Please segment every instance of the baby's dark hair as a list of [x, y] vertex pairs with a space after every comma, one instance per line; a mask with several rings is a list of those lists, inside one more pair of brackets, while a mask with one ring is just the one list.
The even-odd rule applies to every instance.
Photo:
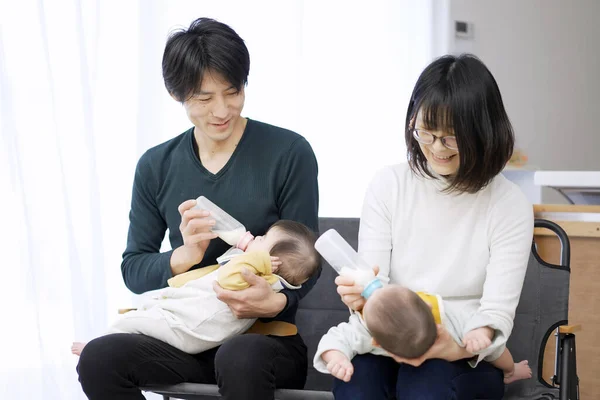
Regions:
[[409, 359], [421, 357], [434, 343], [437, 336], [437, 329], [431, 308], [414, 292], [404, 287], [397, 285], [389, 285], [383, 288], [376, 290], [366, 303], [364, 313], [366, 325], [372, 336], [384, 350], [393, 355]]
[[314, 246], [316, 239], [315, 233], [309, 228], [303, 224], [295, 221], [287, 220], [279, 220], [270, 227], [269, 230], [276, 229], [283, 233], [284, 238], [278, 241], [269, 252], [271, 256], [279, 257], [282, 263], [277, 273], [279, 275], [292, 285], [300, 285], [305, 282], [320, 268], [321, 262], [320, 254], [316, 250]]

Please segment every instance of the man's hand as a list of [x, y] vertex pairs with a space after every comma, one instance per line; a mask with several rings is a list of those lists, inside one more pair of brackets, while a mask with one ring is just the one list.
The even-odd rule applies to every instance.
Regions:
[[[337, 291], [340, 296], [342, 301], [350, 308], [356, 311], [362, 310], [366, 301], [361, 295], [364, 289], [364, 287], [360, 285], [356, 285], [354, 280], [350, 277], [344, 276], [339, 276], [334, 280], [337, 286]], [[375, 266], [373, 270], [376, 276], [379, 271], [379, 267]]]
[[337, 350], [328, 350], [321, 355], [321, 357], [326, 364], [327, 370], [336, 378], [345, 382], [349, 382], [353, 373], [353, 366], [350, 360], [341, 352]]
[[181, 216], [181, 223], [179, 228], [183, 239], [184, 244], [173, 251], [170, 262], [172, 272], [174, 276], [187, 271], [193, 266], [201, 262], [204, 256], [206, 250], [211, 240], [218, 236], [210, 230], [215, 222], [212, 218], [208, 218], [211, 214], [207, 211], [192, 208], [196, 205], [196, 200], [188, 200], [179, 205], [178, 210]]
[[463, 343], [465, 346], [467, 351], [471, 353], [476, 353], [481, 351], [485, 349], [491, 345], [491, 341], [494, 335], [494, 330], [488, 327], [481, 327], [473, 330], [467, 333], [463, 338]]
[[269, 318], [274, 317], [281, 312], [287, 303], [287, 299], [285, 295], [281, 293], [275, 293], [269, 284], [266, 280], [251, 273], [246, 268], [242, 268], [241, 274], [244, 279], [251, 286], [245, 289], [237, 291], [233, 291], [224, 289], [215, 281], [213, 285], [217, 298], [227, 304], [237, 318], [257, 318], [264, 317]]

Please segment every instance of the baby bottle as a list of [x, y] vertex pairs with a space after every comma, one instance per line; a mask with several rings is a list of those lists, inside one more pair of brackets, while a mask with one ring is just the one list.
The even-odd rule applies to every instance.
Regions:
[[248, 245], [255, 237], [239, 222], [215, 204], [202, 195], [196, 199], [197, 203], [194, 208], [206, 210], [210, 212], [210, 217], [216, 221], [212, 229], [221, 239], [230, 245], [245, 251]]
[[321, 235], [315, 243], [315, 248], [332, 267], [337, 271], [339, 275], [353, 277], [357, 285], [361, 285], [365, 288], [361, 294], [364, 298], [368, 298], [375, 290], [382, 287], [382, 283], [375, 275], [372, 269], [342, 237], [336, 230], [330, 229]]

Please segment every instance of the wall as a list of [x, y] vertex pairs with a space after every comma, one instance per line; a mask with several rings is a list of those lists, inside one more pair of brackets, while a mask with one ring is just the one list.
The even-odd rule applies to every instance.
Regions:
[[[448, 48], [453, 52], [472, 52], [481, 58], [488, 66], [498, 81], [507, 110], [515, 129], [518, 147], [526, 151], [531, 166], [546, 170], [600, 170], [600, 131], [597, 116], [600, 112], [600, 25], [597, 20], [600, 15], [600, 1], [592, 0], [563, 1], [557, 0], [505, 0], [501, 1], [481, 0], [450, 0], [450, 29], [454, 28], [454, 20], [473, 22], [474, 34], [472, 40], [456, 39], [452, 32], [449, 36]], [[564, 202], [561, 196], [549, 189], [544, 191], [543, 198], [544, 203]]]
[[[366, 187], [376, 172], [385, 166], [405, 161], [404, 124], [406, 110], [413, 86], [422, 70], [441, 49], [433, 47], [440, 32], [431, 30], [433, 18], [441, 19], [437, 12], [447, 9], [447, 0], [373, 0], [368, 2], [336, 0], [321, 2], [297, 0], [291, 1], [264, 0], [251, 2], [240, 0], [199, 2], [194, 0], [171, 2], [145, 0], [140, 12], [140, 64], [138, 102], [139, 118], [138, 153], [165, 141], [189, 128], [190, 124], [180, 105], [171, 99], [164, 88], [161, 72], [161, 61], [166, 37], [172, 29], [187, 24], [197, 16], [208, 16], [228, 23], [243, 37], [251, 55], [251, 64], [243, 116], [293, 130], [305, 136], [313, 148], [319, 163], [320, 215], [330, 217], [360, 216]], [[133, 176], [133, 171], [127, 171], [128, 176]], [[438, 29], [445, 24], [435, 24]]]

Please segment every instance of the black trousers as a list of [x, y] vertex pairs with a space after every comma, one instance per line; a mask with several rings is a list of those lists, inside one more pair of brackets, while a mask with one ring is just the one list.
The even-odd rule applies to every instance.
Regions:
[[502, 399], [504, 394], [503, 372], [484, 361], [478, 364], [476, 368], [471, 368], [466, 359], [453, 362], [437, 359], [428, 360], [416, 368], [409, 365], [396, 363], [392, 358], [370, 354], [363, 354], [353, 358], [354, 373], [350, 382], [345, 382], [335, 379], [333, 389], [335, 399], [370, 400], [395, 399], [402, 400], [410, 399], [427, 400], [447, 400]]
[[81, 354], [77, 370], [83, 391], [90, 400], [123, 400], [127, 399], [144, 400], [139, 387], [150, 385], [166, 385], [187, 382], [213, 384], [217, 383], [222, 397], [229, 400], [260, 399], [268, 400], [273, 399], [275, 388], [303, 389], [306, 380], [307, 370], [307, 349], [300, 335], [285, 337], [268, 336], [256, 334], [246, 334], [234, 337], [219, 347], [196, 355], [187, 354], [161, 341], [144, 335], [134, 334], [112, 334], [97, 338], [88, 343]]

